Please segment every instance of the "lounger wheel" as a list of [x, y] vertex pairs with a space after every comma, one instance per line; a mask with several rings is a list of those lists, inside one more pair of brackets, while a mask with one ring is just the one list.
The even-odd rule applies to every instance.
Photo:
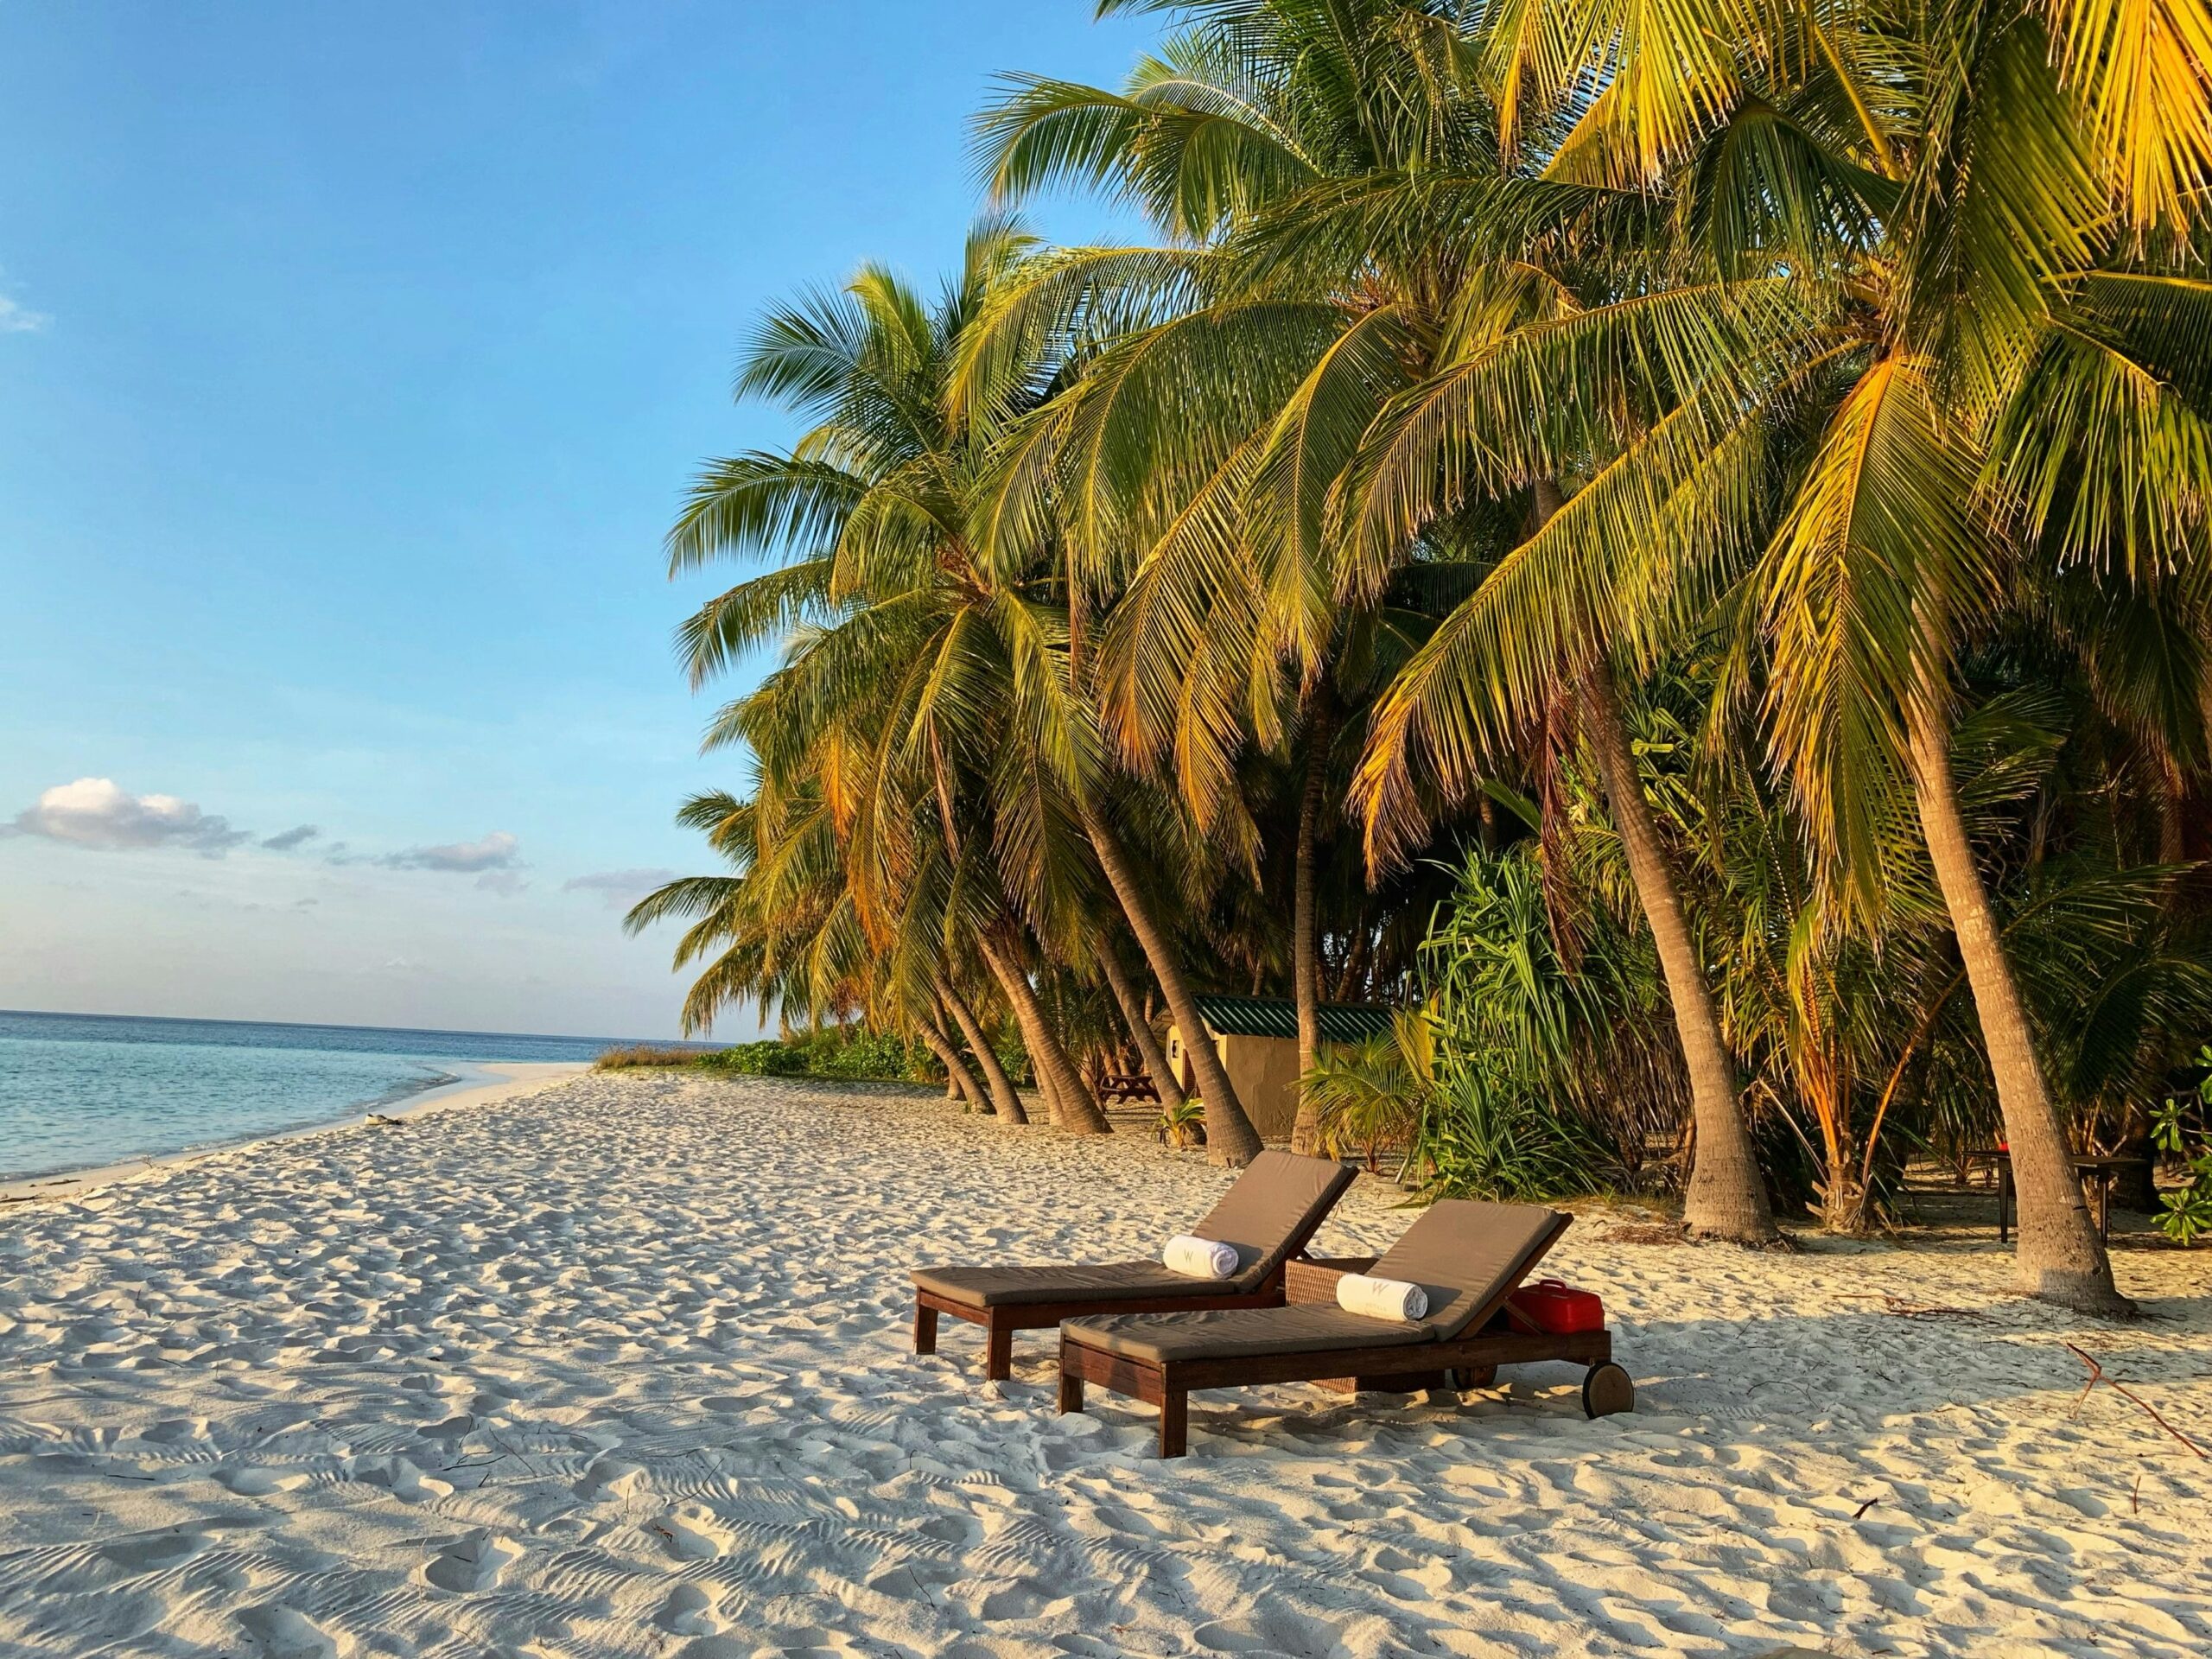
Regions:
[[1491, 1387], [1496, 1382], [1497, 1368], [1494, 1365], [1459, 1367], [1447, 1374], [1452, 1388], [1461, 1393]]
[[1582, 1384], [1582, 1400], [1586, 1416], [1592, 1418], [1630, 1412], [1634, 1409], [1635, 1392], [1632, 1380], [1624, 1368], [1610, 1361], [1591, 1367]]

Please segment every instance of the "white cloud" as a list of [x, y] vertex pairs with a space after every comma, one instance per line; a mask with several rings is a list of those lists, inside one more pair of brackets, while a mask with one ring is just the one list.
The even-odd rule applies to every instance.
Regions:
[[616, 869], [592, 873], [569, 880], [563, 886], [563, 892], [585, 892], [598, 894], [606, 906], [611, 909], [626, 909], [648, 893], [674, 879], [679, 873], [671, 869], [655, 868]]
[[53, 321], [50, 315], [32, 309], [3, 295], [0, 295], [0, 334], [36, 333], [43, 331]]
[[518, 836], [497, 830], [474, 841], [423, 845], [377, 856], [352, 852], [345, 841], [326, 841], [321, 826], [303, 823], [263, 838], [233, 827], [225, 817], [204, 812], [198, 804], [165, 794], [132, 795], [108, 779], [86, 778], [48, 789], [11, 821], [0, 821], [0, 837], [37, 836], [87, 849], [114, 850], [178, 848], [213, 858], [246, 844], [276, 854], [296, 853], [313, 843], [323, 863], [335, 868], [355, 865], [474, 876], [477, 888], [509, 897], [527, 888]]
[[132, 796], [110, 779], [86, 778], [48, 789], [13, 820], [13, 833], [40, 836], [92, 849], [115, 850], [176, 847], [216, 857], [250, 838], [248, 832], [232, 830], [226, 817], [204, 813], [197, 804], [162, 794]]
[[373, 861], [385, 868], [468, 874], [514, 869], [519, 866], [519, 841], [513, 834], [497, 830], [474, 842], [420, 847], [381, 857]]

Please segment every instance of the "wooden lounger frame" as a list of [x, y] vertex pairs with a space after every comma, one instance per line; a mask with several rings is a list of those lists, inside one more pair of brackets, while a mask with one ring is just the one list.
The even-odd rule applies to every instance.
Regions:
[[1065, 1320], [1090, 1316], [1274, 1307], [1285, 1304], [1284, 1271], [1280, 1268], [1254, 1292], [1221, 1295], [1181, 1295], [1135, 1299], [1090, 1299], [1066, 1302], [1003, 1304], [987, 1306], [959, 1300], [917, 1287], [914, 1323], [914, 1351], [918, 1356], [937, 1352], [938, 1323], [940, 1313], [982, 1326], [985, 1336], [985, 1379], [1006, 1380], [1011, 1376], [1012, 1343], [1014, 1332], [1056, 1327]]
[[[1061, 1414], [1083, 1411], [1086, 1382], [1160, 1407], [1159, 1456], [1172, 1459], [1187, 1452], [1187, 1395], [1199, 1389], [1307, 1381], [1350, 1392], [1362, 1387], [1421, 1389], [1474, 1373], [1486, 1384], [1499, 1365], [1555, 1361], [1580, 1363], [1589, 1368], [1584, 1384], [1584, 1409], [1592, 1417], [1632, 1408], [1633, 1390], [1626, 1374], [1612, 1364], [1610, 1330], [1561, 1335], [1509, 1329], [1502, 1306], [1478, 1333], [1447, 1341], [1329, 1351], [1152, 1363], [1111, 1354], [1062, 1333], [1058, 1408]], [[1372, 1261], [1302, 1264], [1292, 1284], [1294, 1301], [1334, 1303], [1333, 1280], [1339, 1273], [1363, 1271]]]
[[1286, 1270], [1307, 1260], [1307, 1248], [1350, 1183], [1339, 1173], [1337, 1195], [1306, 1218], [1304, 1225], [1287, 1236], [1284, 1262], [1250, 1291], [1217, 1294], [1079, 1298], [1064, 1301], [983, 1305], [916, 1286], [914, 1352], [924, 1356], [936, 1353], [939, 1314], [982, 1326], [985, 1334], [985, 1379], [1002, 1382], [1011, 1376], [1012, 1339], [1015, 1331], [1054, 1328], [1066, 1320], [1087, 1317], [1274, 1307], [1286, 1303]]

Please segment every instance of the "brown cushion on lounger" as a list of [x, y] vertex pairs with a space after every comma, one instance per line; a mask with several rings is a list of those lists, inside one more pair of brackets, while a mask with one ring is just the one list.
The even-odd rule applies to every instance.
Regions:
[[1427, 1294], [1429, 1311], [1422, 1324], [1440, 1339], [1451, 1340], [1487, 1318], [1564, 1228], [1571, 1217], [1541, 1206], [1445, 1199], [1435, 1202], [1368, 1272], [1371, 1276], [1421, 1284]]
[[1239, 1253], [1239, 1270], [1228, 1280], [1205, 1279], [1173, 1272], [1157, 1261], [1100, 1264], [966, 1265], [915, 1269], [912, 1275], [918, 1287], [976, 1307], [1205, 1294], [1216, 1297], [1257, 1293], [1293, 1250], [1306, 1242], [1357, 1173], [1337, 1162], [1264, 1150], [1192, 1232], [1198, 1237], [1234, 1245]]
[[1236, 1287], [1231, 1281], [1209, 1280], [1176, 1273], [1156, 1261], [1114, 1263], [955, 1266], [915, 1269], [911, 1276], [919, 1288], [973, 1306], [984, 1306], [1206, 1294], [1235, 1294]]
[[1239, 1269], [1226, 1284], [1232, 1292], [1255, 1291], [1303, 1243], [1357, 1175], [1357, 1172], [1333, 1161], [1270, 1150], [1262, 1152], [1208, 1215], [1192, 1231], [1195, 1237], [1232, 1244], [1239, 1252]]
[[1063, 1324], [1062, 1334], [1086, 1346], [1148, 1363], [1405, 1345], [1432, 1342], [1433, 1334], [1421, 1325], [1376, 1319], [1320, 1303], [1277, 1307], [1085, 1318]]

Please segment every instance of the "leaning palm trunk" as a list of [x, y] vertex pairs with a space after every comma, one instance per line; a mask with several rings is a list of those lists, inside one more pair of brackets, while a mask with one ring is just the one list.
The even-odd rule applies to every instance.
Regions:
[[992, 1109], [1006, 1128], [1027, 1124], [1027, 1116], [1020, 1097], [970, 1007], [940, 972], [935, 978], [935, 989], [938, 998], [959, 1027], [985, 1077], [989, 1090]]
[[1052, 1031], [1027, 974], [988, 935], [979, 942], [981, 951], [1002, 988], [1021, 1027], [1024, 1039], [1037, 1065], [1040, 1085], [1046, 1094], [1055, 1126], [1074, 1135], [1111, 1133], [1110, 1125]]
[[1085, 803], [1082, 817], [1098, 858], [1159, 983], [1183, 1039], [1205, 1104], [1209, 1161], [1237, 1168], [1250, 1163], [1264, 1147], [1232, 1087], [1166, 938], [1154, 922], [1125, 849], [1111, 828], [1093, 807]]
[[916, 1021], [922, 1039], [945, 1068], [952, 1097], [963, 1099], [974, 1110], [985, 1111], [990, 1109], [973, 1074], [961, 1058], [956, 1048], [931, 1018]]
[[1772, 1243], [1778, 1236], [1738, 1094], [1734, 1067], [1723, 1041], [1717, 1014], [1687, 925], [1684, 907], [1642, 788], [1609, 667], [1600, 648], [1593, 649], [1580, 674], [1581, 723], [1597, 758], [1607, 799], [1660, 959], [1689, 1077], [1695, 1138], [1684, 1205], [1684, 1222], [1692, 1233], [1753, 1244]]
[[1157, 1093], [1164, 1112], [1173, 1113], [1183, 1107], [1186, 1101], [1164, 1050], [1144, 1013], [1142, 1003], [1109, 940], [1102, 941], [1096, 956]]
[[1325, 790], [1327, 753], [1332, 722], [1318, 697], [1312, 717], [1294, 855], [1293, 938], [1294, 993], [1298, 1028], [1300, 1093], [1291, 1144], [1294, 1153], [1311, 1155], [1319, 1141], [1319, 1103], [1309, 1082], [1319, 1060], [1319, 978], [1317, 862], [1320, 817]]
[[2116, 1291], [2107, 1255], [2092, 1224], [2061, 1123], [2036, 1053], [2028, 1020], [1973, 854], [1952, 779], [1948, 728], [1940, 714], [1941, 696], [1924, 680], [1909, 713], [1910, 762], [1922, 827], [1972, 989], [2005, 1125], [2019, 1210], [2015, 1282], [2028, 1294], [2089, 1312], [2131, 1315], [2135, 1306]]

